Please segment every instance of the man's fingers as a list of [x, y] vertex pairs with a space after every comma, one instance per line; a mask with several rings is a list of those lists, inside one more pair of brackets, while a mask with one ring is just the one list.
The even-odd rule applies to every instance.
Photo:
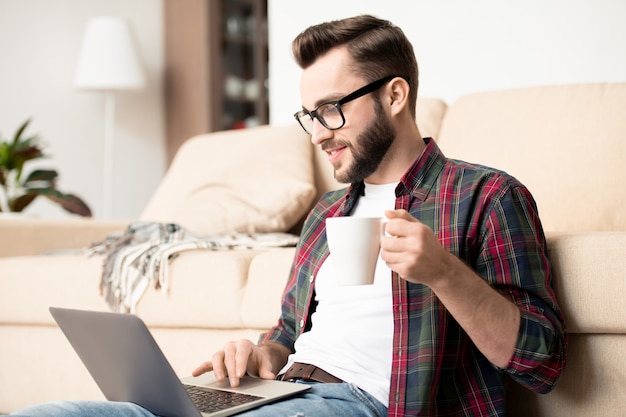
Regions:
[[[247, 340], [241, 340], [236, 342], [228, 342], [221, 351], [216, 352], [212, 357], [210, 361], [205, 362], [198, 366], [192, 373], [193, 376], [198, 376], [210, 371], [213, 371], [216, 381], [223, 381], [228, 376], [231, 387], [238, 387], [240, 380], [246, 373], [250, 367], [250, 374], [259, 376], [272, 378], [271, 367], [271, 362], [263, 356], [260, 358], [253, 356], [256, 346], [251, 342]], [[261, 361], [268, 363], [259, 363]]]
[[211, 361], [206, 361], [200, 365], [195, 369], [192, 372], [192, 376], [196, 377], [213, 370], [213, 366]]
[[[227, 376], [229, 377], [230, 385], [235, 388], [239, 383], [239, 379], [237, 375], [236, 368], [237, 346], [233, 343], [228, 343], [224, 348], [224, 356], [223, 363], [225, 368], [221, 376], [221, 381]], [[216, 379], [218, 376], [216, 372]]]
[[250, 345], [244, 341], [239, 344], [236, 351], [235, 360], [235, 364], [234, 368], [235, 372], [235, 375], [239, 378], [243, 377], [246, 373], [252, 350]]
[[227, 344], [224, 350], [225, 353], [224, 362], [229, 379], [232, 387], [238, 387], [240, 378], [244, 376], [246, 372], [252, 351], [253, 344], [246, 340], [240, 340], [240, 341]]
[[213, 372], [216, 380], [218, 381], [222, 381], [226, 378], [227, 373], [226, 369], [224, 365], [225, 356], [224, 351], [218, 351], [213, 355], [211, 363]]
[[276, 375], [272, 372], [272, 364], [270, 359], [266, 356], [264, 356], [262, 360], [261, 364], [259, 368], [259, 377], [263, 379], [275, 379]]
[[386, 210], [385, 213], [385, 218], [386, 216], [389, 220], [396, 219], [402, 219], [410, 221], [416, 221], [416, 220], [407, 210], [401, 209], [397, 209], [395, 210]]
[[385, 216], [388, 220], [385, 222], [385, 226], [384, 230], [387, 234], [395, 237], [402, 236], [406, 235], [409, 227], [420, 222], [407, 211], [403, 209], [396, 210], [385, 210]]

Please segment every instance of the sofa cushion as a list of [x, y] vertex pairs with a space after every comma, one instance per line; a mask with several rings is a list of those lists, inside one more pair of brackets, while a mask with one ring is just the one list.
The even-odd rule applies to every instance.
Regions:
[[438, 142], [445, 156], [499, 168], [516, 177], [527, 186], [537, 201], [539, 212], [546, 230], [556, 232], [626, 230], [626, 194], [623, 190], [626, 179], [624, 166], [626, 127], [626, 83], [597, 83], [524, 88], [466, 95], [450, 105], [443, 121]]
[[90, 310], [109, 311], [108, 306], [99, 291], [100, 274], [102, 267], [103, 257], [99, 256], [88, 257], [81, 254], [64, 254], [62, 255], [28, 256], [0, 258], [0, 293], [5, 295], [0, 305], [0, 323], [19, 324], [53, 324], [54, 321], [48, 310], [49, 306], [54, 306]]
[[289, 273], [295, 252], [295, 248], [283, 248], [260, 253], [252, 259], [248, 273], [248, 280], [243, 297], [241, 316], [245, 327], [254, 328], [268, 329], [275, 325], [281, 313], [281, 300], [284, 289], [289, 278]]
[[548, 235], [548, 249], [554, 272], [554, 287], [569, 333], [621, 334], [626, 333], [626, 308], [623, 302], [623, 296], [626, 291], [626, 280], [623, 275], [626, 268], [626, 234], [622, 232], [589, 232], [585, 233]]
[[264, 126], [250, 129], [212, 133], [190, 139], [180, 148], [165, 177], [141, 216], [140, 220], [177, 223], [198, 234], [219, 234], [235, 232], [282, 232], [290, 230], [306, 213], [312, 203], [315, 193], [313, 182], [312, 151], [308, 138], [300, 134], [296, 125], [281, 127]]
[[541, 416], [546, 417], [576, 417], [585, 416], [620, 417], [626, 415], [626, 397], [623, 392], [626, 381], [626, 356], [622, 353], [626, 351], [626, 337], [622, 334], [574, 334], [569, 337], [567, 364], [555, 389], [549, 395], [538, 395], [516, 383], [508, 384], [506, 416], [513, 417]]
[[171, 263], [169, 270], [169, 289], [165, 291], [158, 291], [153, 288], [148, 289], [137, 306], [137, 313], [150, 327], [234, 329], [245, 327], [241, 315], [242, 301], [246, 287], [250, 262], [259, 252], [254, 250], [213, 251], [204, 249], [196, 249], [180, 253]]

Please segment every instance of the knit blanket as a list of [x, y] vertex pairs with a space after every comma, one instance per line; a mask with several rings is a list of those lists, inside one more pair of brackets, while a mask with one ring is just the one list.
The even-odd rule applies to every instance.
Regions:
[[112, 310], [118, 312], [135, 313], [137, 304], [149, 286], [166, 293], [170, 287], [168, 270], [170, 262], [182, 252], [199, 249], [216, 251], [227, 250], [264, 249], [295, 246], [298, 240], [297, 236], [285, 233], [254, 233], [250, 234], [236, 233], [228, 235], [198, 236], [178, 225], [170, 223], [134, 222], [128, 226], [125, 232], [109, 235], [104, 241], [97, 243], [86, 249], [88, 255], [101, 254], [105, 255], [100, 285], [100, 290]]

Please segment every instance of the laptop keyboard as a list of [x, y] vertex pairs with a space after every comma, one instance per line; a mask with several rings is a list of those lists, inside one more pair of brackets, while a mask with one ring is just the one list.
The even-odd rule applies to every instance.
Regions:
[[264, 397], [228, 391], [222, 391], [204, 387], [189, 385], [185, 385], [185, 387], [192, 400], [198, 409], [204, 413], [210, 413], [215, 412], [251, 402]]

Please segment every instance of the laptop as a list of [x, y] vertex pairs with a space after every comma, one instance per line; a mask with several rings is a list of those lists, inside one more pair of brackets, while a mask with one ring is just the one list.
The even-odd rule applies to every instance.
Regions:
[[51, 307], [50, 312], [106, 398], [111, 401], [132, 402], [141, 406], [158, 416], [169, 417], [195, 416], [216, 417], [230, 416], [277, 400], [298, 394], [309, 388], [309, 385], [249, 377], [243, 377], [238, 388], [231, 388], [227, 379], [222, 382], [216, 382], [211, 372], [196, 378], [190, 377], [179, 379], [142, 320], [135, 315], [118, 313], [86, 311]]

